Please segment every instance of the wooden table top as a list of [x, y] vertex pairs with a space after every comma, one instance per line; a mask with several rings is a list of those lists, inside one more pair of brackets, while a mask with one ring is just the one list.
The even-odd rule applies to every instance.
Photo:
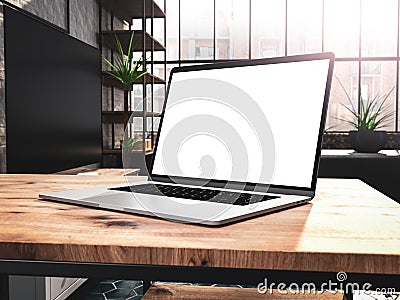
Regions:
[[29, 175], [0, 175], [0, 259], [11, 259], [160, 265], [222, 267], [336, 272], [341, 271], [367, 273], [400, 274], [400, 205], [358, 180], [340, 179], [318, 179], [317, 194], [313, 203], [217, 228], [171, 222], [165, 220], [46, 201], [37, 199], [39, 192], [67, 189], [96, 185], [118, 184], [126, 180], [120, 176]]

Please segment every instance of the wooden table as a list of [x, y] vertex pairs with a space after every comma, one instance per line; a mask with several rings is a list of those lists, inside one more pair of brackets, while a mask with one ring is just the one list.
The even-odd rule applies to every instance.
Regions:
[[[318, 179], [317, 194], [313, 203], [217, 228], [178, 223], [159, 219], [39, 200], [37, 196], [40, 192], [75, 188], [96, 185], [118, 184], [126, 180], [119, 176], [32, 175], [0, 175], [0, 273], [13, 274], [140, 279], [153, 280], [257, 284], [267, 277], [279, 281], [314, 282], [319, 283], [336, 279], [336, 273], [340, 271], [346, 272], [351, 282], [370, 282], [376, 286], [396, 286], [400, 292], [400, 205], [358, 180], [342, 179]], [[134, 176], [139, 180], [144, 178]]]
[[113, 168], [89, 168], [79, 167], [81, 168], [76, 168], [65, 170], [56, 173], [54, 174], [61, 175], [99, 175], [103, 176], [105, 175], [118, 176], [122, 176], [127, 175], [132, 176], [139, 175], [140, 169], [135, 169]]

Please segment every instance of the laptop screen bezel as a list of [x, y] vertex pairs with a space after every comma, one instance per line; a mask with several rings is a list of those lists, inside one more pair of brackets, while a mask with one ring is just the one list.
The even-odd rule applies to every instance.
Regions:
[[157, 148], [168, 98], [169, 91], [173, 75], [180, 72], [185, 72], [205, 70], [227, 68], [250, 66], [296, 62], [319, 60], [329, 60], [329, 65], [327, 75], [326, 85], [324, 98], [320, 123], [319, 134], [316, 147], [313, 170], [310, 187], [304, 187], [259, 183], [249, 182], [229, 181], [229, 187], [244, 190], [256, 190], [260, 187], [261, 189], [267, 187], [269, 192], [274, 193], [293, 194], [297, 195], [314, 196], [316, 187], [319, 163], [322, 145], [322, 140], [327, 114], [330, 91], [333, 73], [334, 59], [334, 54], [329, 51], [324, 53], [310, 54], [280, 57], [246, 60], [213, 63], [213, 64], [187, 66], [179, 67], [175, 67], [171, 70], [168, 82], [165, 99], [162, 110], [152, 159], [149, 166], [150, 180], [168, 183], [174, 183], [178, 181], [183, 184], [198, 186], [203, 186], [221, 188], [225, 186], [228, 182], [227, 180], [207, 179], [187, 177], [153, 174], [153, 170], [154, 160]]

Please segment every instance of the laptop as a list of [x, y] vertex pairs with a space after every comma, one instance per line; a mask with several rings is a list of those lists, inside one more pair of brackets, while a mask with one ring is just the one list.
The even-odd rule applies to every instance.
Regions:
[[[104, 186], [54, 192], [41, 193], [39, 197], [43, 199], [162, 218], [169, 220], [207, 225], [221, 225], [308, 203], [315, 194], [322, 139], [327, 112], [334, 61], [333, 52], [302, 55], [178, 67], [171, 70], [152, 160], [147, 181], [137, 182], [127, 175], [127, 184], [116, 186]], [[131, 151], [123, 151], [124, 164], [129, 160]]]

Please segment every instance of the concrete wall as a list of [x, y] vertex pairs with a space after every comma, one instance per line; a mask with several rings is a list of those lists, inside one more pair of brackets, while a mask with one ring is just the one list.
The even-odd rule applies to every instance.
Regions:
[[[99, 15], [99, 8], [97, 0], [70, 0], [69, 11], [69, 28], [67, 28], [68, 22], [68, 15], [67, 0], [10, 0], [8, 2], [17, 6], [66, 30], [69, 30], [71, 35], [93, 46], [98, 47]], [[4, 88], [5, 84], [4, 59], [4, 37], [3, 14], [3, 7], [0, 3], [0, 173], [6, 173], [6, 127], [5, 104], [5, 92]]]

